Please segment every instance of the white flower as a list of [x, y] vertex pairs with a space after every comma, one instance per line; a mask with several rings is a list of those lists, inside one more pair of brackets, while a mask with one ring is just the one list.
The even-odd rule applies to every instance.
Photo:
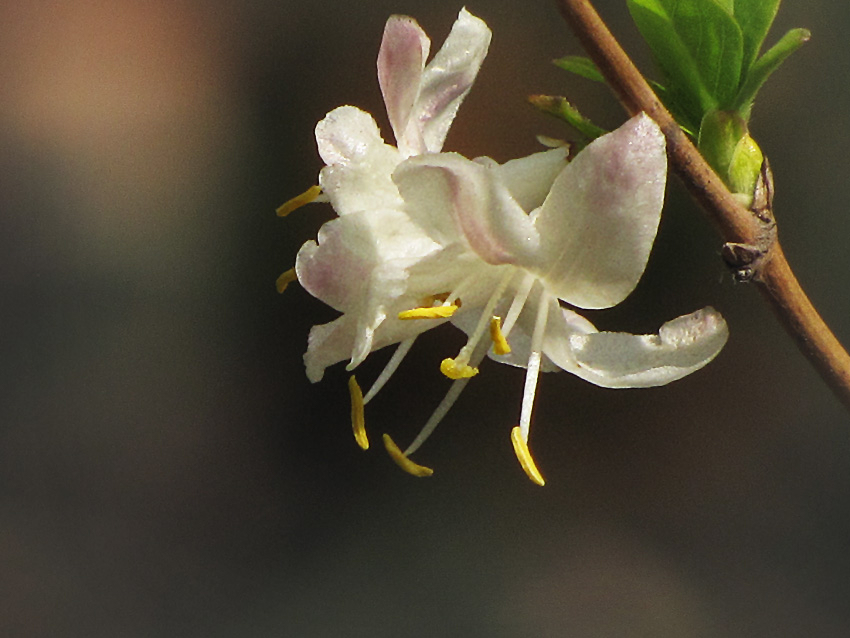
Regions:
[[[419, 333], [449, 321], [469, 335], [458, 356], [444, 360], [440, 370], [456, 381], [412, 444], [402, 453], [386, 434], [383, 440], [396, 461], [413, 474], [426, 475], [431, 471], [409, 459], [445, 415], [488, 351], [492, 359], [527, 369], [519, 425], [511, 430], [515, 451], [530, 479], [544, 483], [526, 448], [538, 372], [562, 369], [603, 387], [646, 387], [666, 384], [705, 366], [720, 350], [728, 337], [725, 321], [709, 307], [664, 324], [656, 335], [598, 332], [590, 322], [560, 303], [591, 310], [616, 305], [633, 290], [644, 270], [656, 233], [664, 197], [666, 162], [663, 134], [649, 117], [640, 114], [615, 131], [596, 140], [566, 164], [566, 149], [554, 149], [500, 165], [486, 157], [472, 161], [453, 153], [439, 153], [447, 129], [485, 54], [490, 34], [481, 21], [462, 11], [443, 49], [422, 73], [428, 40], [412, 19], [395, 17], [388, 22], [379, 58], [379, 77], [399, 148], [385, 145], [371, 116], [350, 106], [332, 111], [317, 127], [318, 148], [327, 166], [321, 171], [321, 188], [340, 216], [321, 227], [317, 242], [307, 241], [299, 252], [294, 273], [307, 291], [344, 314], [335, 321], [312, 328], [305, 360], [309, 380], [320, 381], [325, 367], [347, 358], [352, 370], [372, 351], [395, 342], [401, 345], [364, 399], [352, 376], [353, 421], [359, 444], [367, 448], [362, 408], [389, 379]], [[433, 80], [441, 73], [454, 78], [450, 83]]]
[[[299, 253], [298, 265], [279, 279], [279, 290], [298, 275], [299, 281], [314, 295], [345, 314], [339, 321], [312, 329], [306, 361], [308, 377], [314, 382], [320, 380], [325, 367], [350, 356], [350, 369], [362, 362], [371, 350], [399, 341], [391, 324], [385, 325], [376, 338], [375, 330], [384, 323], [388, 302], [404, 290], [405, 268], [414, 261], [435, 251], [440, 247], [402, 213], [403, 204], [391, 175], [400, 162], [413, 155], [439, 152], [459, 106], [472, 85], [489, 47], [491, 32], [484, 22], [462, 9], [442, 48], [426, 66], [431, 41], [413, 18], [394, 15], [387, 20], [378, 57], [378, 78], [398, 148], [385, 143], [372, 116], [350, 105], [331, 111], [316, 127], [317, 148], [326, 165], [320, 174], [319, 184], [278, 209], [281, 216], [310, 201], [329, 201], [340, 217], [321, 228], [318, 238], [321, 248], [308, 241]], [[306, 268], [305, 263], [319, 263], [323, 254], [325, 267]], [[406, 337], [410, 332], [409, 326], [400, 332]]]

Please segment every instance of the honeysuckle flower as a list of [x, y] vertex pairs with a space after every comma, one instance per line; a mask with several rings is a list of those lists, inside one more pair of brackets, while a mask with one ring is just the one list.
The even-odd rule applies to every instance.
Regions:
[[[642, 114], [590, 144], [568, 164], [566, 148], [556, 148], [500, 165], [489, 158], [467, 159], [457, 154], [439, 152], [447, 129], [486, 52], [481, 21], [462, 11], [444, 47], [422, 73], [428, 40], [411, 19], [394, 17], [388, 22], [379, 58], [379, 77], [399, 148], [385, 144], [371, 116], [351, 106], [334, 110], [316, 128], [319, 151], [326, 165], [320, 176], [321, 190], [340, 216], [321, 227], [316, 241], [307, 241], [299, 252], [293, 274], [307, 291], [342, 313], [341, 318], [311, 329], [305, 361], [308, 379], [319, 382], [326, 367], [349, 358], [348, 370], [357, 366], [374, 350], [397, 342], [398, 349], [365, 397], [351, 376], [352, 421], [358, 443], [368, 448], [362, 409], [387, 382], [419, 333], [450, 321], [469, 336], [457, 357], [444, 359], [440, 370], [454, 381], [446, 396], [410, 446], [403, 453], [386, 434], [383, 440], [392, 457], [406, 470], [421, 477], [432, 472], [409, 459], [445, 415], [485, 357], [526, 369], [521, 414], [510, 435], [518, 458], [531, 480], [544, 484], [527, 446], [538, 373], [563, 369], [597, 385], [612, 388], [661, 386], [699, 369], [717, 355], [727, 339], [726, 323], [714, 309], [706, 308], [665, 323], [656, 335], [599, 332], [589, 321], [565, 306], [597, 310], [618, 304], [633, 290], [645, 268], [661, 216], [666, 176], [664, 137], [652, 120]], [[461, 69], [463, 81], [435, 102], [428, 69]]]
[[[355, 333], [353, 348], [349, 347], [352, 368], [361, 362], [371, 350], [399, 340], [383, 335], [374, 343], [374, 332], [386, 316], [386, 300], [394, 294], [400, 294], [406, 261], [423, 257], [439, 247], [398, 211], [403, 205], [391, 176], [396, 167], [409, 156], [440, 151], [451, 123], [475, 79], [489, 47], [491, 32], [484, 22], [462, 8], [443, 46], [426, 65], [431, 41], [414, 19], [406, 16], [391, 16], [386, 23], [378, 57], [378, 78], [397, 147], [385, 143], [372, 116], [354, 106], [342, 106], [332, 111], [315, 127], [319, 153], [326, 165], [320, 173], [319, 184], [283, 205], [277, 212], [282, 216], [311, 201], [329, 201], [340, 218], [322, 228], [317, 239], [336, 265], [327, 275], [336, 282], [325, 287], [318, 281], [327, 277], [316, 269], [301, 274], [304, 268], [287, 270], [277, 281], [280, 291], [299, 274], [324, 302], [346, 313], [345, 321], [325, 328], [317, 327], [311, 332], [310, 344], [328, 343], [324, 349], [312, 346], [306, 358], [308, 376], [313, 382], [320, 380], [325, 367], [341, 359], [326, 361], [330, 343], [349, 342], [352, 329]], [[394, 236], [395, 242], [371, 242], [378, 229]], [[314, 244], [308, 242], [300, 253], [299, 263], [303, 263]], [[358, 295], [348, 294], [356, 287]], [[350, 304], [357, 302], [356, 313]]]

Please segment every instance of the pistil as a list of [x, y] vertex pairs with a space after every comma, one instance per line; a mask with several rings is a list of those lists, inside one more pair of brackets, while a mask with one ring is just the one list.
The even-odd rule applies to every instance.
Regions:
[[544, 485], [544, 481], [531, 456], [528, 446], [528, 440], [533, 406], [542, 357], [542, 345], [552, 298], [542, 291], [541, 292], [531, 343], [531, 350], [528, 361], [519, 425], [512, 429], [511, 436], [515, 453], [523, 469], [531, 480], [540, 485]]

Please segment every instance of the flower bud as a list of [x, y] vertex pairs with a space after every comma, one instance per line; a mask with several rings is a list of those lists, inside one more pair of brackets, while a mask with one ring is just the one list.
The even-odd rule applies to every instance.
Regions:
[[710, 111], [703, 119], [701, 124], [698, 143], [699, 149], [705, 159], [719, 175], [731, 192], [738, 196], [746, 207], [750, 206], [764, 159], [762, 152], [753, 138], [749, 135], [746, 122], [736, 112]]

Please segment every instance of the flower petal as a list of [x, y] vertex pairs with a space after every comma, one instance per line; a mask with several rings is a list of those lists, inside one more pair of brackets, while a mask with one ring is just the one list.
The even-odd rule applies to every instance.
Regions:
[[429, 53], [430, 41], [415, 19], [405, 16], [394, 15], [390, 17], [386, 23], [377, 62], [378, 78], [389, 118], [399, 147], [403, 154], [408, 155], [424, 150], [424, 143], [421, 133], [417, 127], [408, 127], [412, 111], [419, 96], [423, 70]]
[[309, 241], [304, 244], [297, 255], [295, 268], [299, 282], [309, 293], [341, 312], [360, 312], [371, 297], [390, 299], [397, 297], [405, 290], [406, 270], [414, 264], [437, 251], [439, 247], [400, 211], [378, 209], [352, 214], [329, 221], [320, 228], [317, 242]]
[[372, 271], [379, 262], [377, 251], [370, 229], [358, 216], [352, 215], [332, 220], [321, 227], [318, 234], [318, 242], [308, 241], [301, 247], [296, 258], [296, 272], [299, 282], [310, 294], [336, 309], [344, 312], [356, 308], [364, 297]]
[[417, 223], [436, 241], [444, 246], [462, 240], [485, 262], [493, 265], [510, 264], [535, 258], [540, 239], [533, 222], [512, 197], [494, 169], [452, 153], [411, 157], [400, 165], [393, 177], [406, 206], [405, 210], [413, 221]]
[[320, 154], [327, 165], [320, 173], [320, 185], [337, 213], [341, 215], [368, 209], [397, 207], [400, 203], [397, 191], [390, 177], [392, 172], [401, 160], [398, 150], [384, 143], [374, 119], [367, 113], [351, 106], [343, 106], [332, 111], [316, 126], [316, 136]]
[[321, 227], [317, 242], [307, 241], [298, 252], [295, 268], [299, 281], [308, 292], [336, 309], [345, 313], [343, 317], [325, 326], [314, 326], [307, 355], [308, 375], [311, 379], [320, 378], [324, 367], [350, 357], [352, 367], [358, 365], [375, 348], [402, 340], [439, 324], [435, 322], [402, 322], [395, 318], [399, 311], [415, 307], [424, 294], [410, 290], [408, 270], [439, 250], [438, 246], [400, 211], [378, 209], [356, 213], [332, 220]]
[[488, 50], [491, 38], [491, 31], [483, 21], [462, 8], [444, 44], [424, 70], [420, 94], [412, 115], [416, 126], [421, 130], [425, 148], [420, 151], [440, 152], [446, 135], [459, 107], [472, 85]]
[[536, 220], [541, 239], [541, 263], [535, 270], [551, 292], [571, 304], [584, 308], [603, 308], [616, 305], [632, 291], [643, 273], [656, 234], [662, 208], [666, 175], [665, 140], [658, 126], [646, 114], [639, 114], [615, 131], [599, 138], [586, 147], [559, 175]]
[[351, 360], [346, 369], [351, 370], [362, 362], [369, 353], [390, 345], [401, 342], [445, 323], [447, 319], [434, 319], [419, 321], [404, 321], [396, 319], [393, 314], [398, 312], [398, 306], [386, 312], [386, 320], [382, 321], [376, 326], [368, 326], [355, 315], [348, 313], [327, 324], [313, 326], [309, 333], [307, 350], [304, 356], [307, 377], [314, 384], [322, 379], [325, 368], [347, 359]]
[[657, 335], [633, 335], [625, 333], [600, 332], [585, 334], [575, 334], [549, 339], [544, 351], [557, 365], [598, 386], [614, 388], [661, 386], [681, 378], [701, 368], [712, 360], [724, 346], [728, 337], [728, 328], [722, 316], [710, 306], [693, 313], [679, 317], [664, 324]]
[[331, 111], [317, 124], [315, 132], [319, 153], [326, 165], [346, 165], [355, 161], [362, 161], [385, 144], [374, 118], [368, 113], [353, 106], [341, 106]]
[[495, 164], [499, 176], [516, 202], [527, 212], [531, 212], [542, 205], [552, 186], [554, 181], [567, 164], [567, 156], [568, 150], [565, 146], [535, 153], [526, 157], [511, 160], [501, 165]]

